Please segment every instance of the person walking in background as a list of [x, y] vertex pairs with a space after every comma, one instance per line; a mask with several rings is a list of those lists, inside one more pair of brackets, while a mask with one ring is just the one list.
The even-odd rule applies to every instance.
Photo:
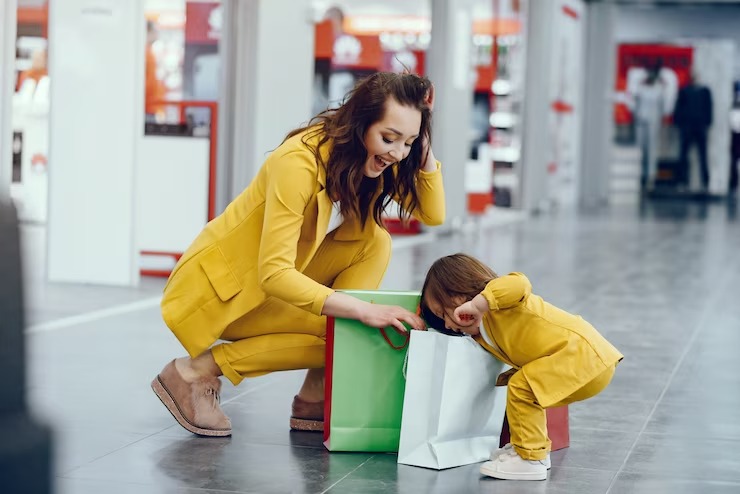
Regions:
[[644, 82], [637, 89], [635, 96], [635, 118], [637, 126], [637, 137], [642, 153], [642, 171], [641, 184], [643, 188], [649, 190], [653, 189], [657, 173], [657, 164], [660, 140], [660, 133], [664, 110], [664, 91], [659, 76], [659, 69], [653, 69], [648, 72]]
[[165, 287], [161, 306], [163, 318], [189, 355], [170, 361], [152, 382], [153, 390], [182, 427], [203, 436], [231, 436], [231, 422], [219, 405], [220, 375], [237, 385], [244, 379], [282, 370], [310, 369], [292, 407], [291, 429], [323, 430], [326, 315], [355, 319], [370, 327], [425, 328], [423, 319], [402, 307], [368, 303], [336, 290], [343, 289], [378, 289], [391, 256], [391, 237], [383, 227], [382, 215], [392, 199], [400, 205], [404, 219], [411, 214], [427, 225], [440, 225], [445, 218], [445, 200], [440, 163], [435, 160], [431, 145], [431, 115], [435, 93], [429, 79], [409, 74], [377, 73], [358, 83], [339, 108], [322, 112], [307, 125], [290, 132], [281, 145], [269, 155], [252, 183], [217, 217], [208, 223], [177, 263]]
[[713, 115], [713, 105], [711, 91], [705, 86], [698, 84], [696, 75], [692, 73], [688, 84], [680, 89], [677, 100], [673, 120], [680, 133], [680, 155], [679, 160], [681, 173], [680, 182], [685, 185], [689, 185], [689, 164], [688, 155], [691, 147], [695, 144], [698, 151], [703, 193], [708, 191], [710, 176], [707, 155], [707, 138], [708, 130], [712, 123]]
[[740, 92], [735, 97], [733, 107], [730, 112], [731, 146], [731, 154], [729, 176], [729, 193], [731, 198], [735, 198], [738, 186], [738, 168], [740, 165]]

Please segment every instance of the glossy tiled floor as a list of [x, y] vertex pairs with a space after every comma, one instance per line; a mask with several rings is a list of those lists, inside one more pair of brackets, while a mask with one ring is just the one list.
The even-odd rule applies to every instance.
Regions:
[[552, 454], [553, 467], [548, 481], [519, 483], [481, 478], [475, 465], [440, 472], [397, 465], [395, 455], [331, 454], [322, 447], [320, 435], [288, 432], [289, 405], [303, 377], [301, 372], [279, 373], [248, 381], [236, 388], [226, 383], [223, 394], [224, 409], [233, 420], [234, 436], [227, 439], [199, 439], [179, 428], [148, 387], [151, 379], [168, 360], [183, 353], [161, 320], [155, 303], [163, 281], [147, 280], [136, 290], [43, 284], [37, 254], [43, 232], [25, 228], [30, 404], [35, 415], [54, 427], [56, 491], [63, 494], [194, 493], [514, 493], [740, 493], [740, 367], [737, 360], [740, 338], [740, 225], [726, 203], [686, 204], [659, 202], [590, 215], [559, 213], [397, 249], [385, 288], [418, 288], [426, 267], [440, 255], [462, 250], [480, 256], [498, 271], [521, 270], [529, 276], [536, 291], [555, 304], [590, 319], [626, 356], [610, 386], [602, 395], [571, 407], [571, 448]]

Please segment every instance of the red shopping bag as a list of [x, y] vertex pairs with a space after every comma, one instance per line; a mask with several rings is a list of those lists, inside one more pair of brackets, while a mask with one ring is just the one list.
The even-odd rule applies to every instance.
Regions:
[[[548, 437], [552, 443], [551, 451], [555, 451], [569, 447], [569, 428], [568, 405], [560, 407], [550, 408], [546, 410], [547, 420]], [[508, 420], [505, 415], [499, 447], [502, 447], [510, 442], [510, 434]]]

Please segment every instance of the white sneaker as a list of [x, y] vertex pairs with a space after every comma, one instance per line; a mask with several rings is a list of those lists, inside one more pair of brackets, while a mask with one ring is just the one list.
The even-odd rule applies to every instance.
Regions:
[[496, 460], [485, 462], [480, 468], [481, 474], [495, 478], [507, 480], [547, 480], [547, 468], [543, 460], [538, 461], [530, 460], [524, 460], [513, 450], [499, 455]]
[[[507, 443], [504, 447], [496, 450], [491, 453], [490, 458], [491, 461], [495, 461], [501, 454], [512, 452], [513, 450], [511, 443]], [[550, 453], [548, 452], [545, 460], [542, 460], [549, 471], [551, 467]]]

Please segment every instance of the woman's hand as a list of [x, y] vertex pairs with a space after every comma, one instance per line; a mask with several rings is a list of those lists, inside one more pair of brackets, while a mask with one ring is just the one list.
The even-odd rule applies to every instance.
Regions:
[[359, 321], [367, 326], [381, 329], [390, 326], [392, 326], [403, 332], [407, 331], [403, 323], [403, 321], [414, 329], [422, 330], [427, 328], [421, 317], [401, 307], [397, 306], [374, 304], [368, 303], [360, 315]]
[[[425, 137], [422, 146], [423, 155], [422, 160], [422, 169], [426, 172], [430, 173], [436, 171], [436, 159]], [[430, 87], [428, 88], [424, 97], [424, 103], [428, 106], [430, 111], [433, 111], [434, 103], [434, 86], [430, 81]], [[403, 74], [412, 74], [407, 68], [402, 71]]]
[[[422, 169], [426, 172], [433, 172], [437, 170], [436, 159], [429, 144], [425, 138], [423, 143], [424, 157], [424, 161]], [[429, 107], [430, 111], [433, 111], [434, 103], [434, 95], [435, 93], [433, 84], [431, 84], [424, 98], [425, 104]]]
[[424, 101], [431, 111], [433, 111], [434, 105], [434, 99], [435, 89], [433, 84], [431, 84], [425, 96]]
[[404, 322], [415, 329], [424, 330], [426, 326], [422, 318], [418, 315], [398, 306], [372, 304], [343, 293], [335, 292], [326, 299], [322, 311], [324, 315], [358, 320], [367, 326], [381, 329], [392, 326], [400, 331], [405, 332]]

